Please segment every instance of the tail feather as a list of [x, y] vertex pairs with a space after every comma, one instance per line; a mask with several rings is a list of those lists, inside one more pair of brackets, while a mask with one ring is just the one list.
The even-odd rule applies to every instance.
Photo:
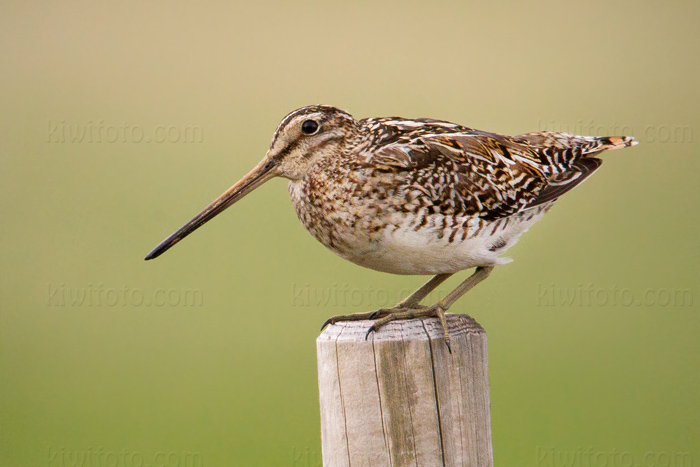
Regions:
[[581, 136], [557, 132], [538, 132], [520, 135], [513, 138], [516, 142], [527, 145], [540, 157], [544, 171], [548, 176], [548, 183], [533, 201], [532, 206], [540, 205], [555, 200], [581, 183], [596, 171], [602, 163], [602, 159], [595, 157], [603, 151], [633, 146], [639, 143], [633, 137], [623, 136], [607, 136], [603, 137]]
[[609, 150], [632, 146], [639, 144], [633, 137], [625, 136], [608, 136], [604, 137], [586, 136], [581, 136], [558, 132], [536, 132], [524, 134], [514, 137], [516, 142], [527, 144], [534, 149], [538, 150], [557, 149], [561, 150], [574, 149], [580, 151], [582, 155], [594, 154], [604, 150]]
[[625, 136], [612, 136], [608, 137], [595, 137], [601, 144], [600, 149], [616, 149], [633, 146], [637, 145], [639, 143], [633, 137]]

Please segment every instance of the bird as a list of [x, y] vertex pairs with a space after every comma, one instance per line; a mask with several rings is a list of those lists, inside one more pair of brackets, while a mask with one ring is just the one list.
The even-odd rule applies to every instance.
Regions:
[[[489, 276], [495, 267], [512, 261], [502, 255], [566, 193], [591, 176], [602, 164], [601, 152], [636, 145], [633, 136], [580, 136], [561, 132], [545, 131], [506, 136], [435, 119], [390, 117], [355, 119], [349, 112], [330, 105], [310, 105], [293, 111], [282, 119], [261, 162], [186, 224], [163, 241], [146, 256], [146, 261], [157, 257], [230, 206], [273, 177], [289, 179], [289, 194], [300, 223], [323, 245], [341, 257], [363, 267], [391, 274], [434, 276], [421, 287], [393, 307], [329, 318], [323, 325], [352, 320], [373, 320], [366, 336], [393, 320], [432, 317], [440, 319], [446, 344], [451, 347], [445, 313], [463, 295]], [[419, 303], [453, 274], [474, 268], [474, 272], [442, 299], [428, 306]]]

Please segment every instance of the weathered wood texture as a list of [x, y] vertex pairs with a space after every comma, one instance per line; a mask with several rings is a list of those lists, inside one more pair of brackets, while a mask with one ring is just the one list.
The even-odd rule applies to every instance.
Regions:
[[448, 315], [448, 326], [451, 338], [452, 354], [448, 351], [439, 321], [435, 318], [391, 322], [364, 340], [370, 321], [343, 322], [328, 326], [317, 339], [322, 436], [323, 467], [432, 467], [443, 466], [486, 467], [493, 466], [486, 334], [476, 321], [465, 315]]

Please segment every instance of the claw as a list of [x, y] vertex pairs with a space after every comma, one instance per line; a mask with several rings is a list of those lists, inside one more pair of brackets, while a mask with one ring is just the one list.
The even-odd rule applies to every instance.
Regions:
[[329, 318], [323, 323], [320, 329], [322, 331], [330, 324], [335, 324], [334, 320], [333, 318]]
[[381, 314], [381, 313], [385, 311], [384, 309], [379, 309], [377, 310], [376, 310], [370, 314], [369, 319], [377, 319]]
[[439, 319], [441, 323], [443, 330], [446, 345], [450, 354], [452, 353], [450, 339], [445, 312], [446, 311], [442, 305], [436, 304], [434, 307], [435, 314]]
[[369, 335], [373, 332], [377, 331], [381, 325], [381, 323], [378, 327], [378, 324], [380, 323], [376, 322], [371, 325], [366, 333], [365, 338], [365, 340], [368, 340]]
[[338, 322], [345, 321], [369, 320], [373, 320], [381, 318], [392, 313], [392, 309], [386, 309], [382, 308], [372, 312], [354, 313], [356, 314], [342, 315], [334, 316], [326, 320], [321, 327], [321, 331], [330, 324], [334, 324]]

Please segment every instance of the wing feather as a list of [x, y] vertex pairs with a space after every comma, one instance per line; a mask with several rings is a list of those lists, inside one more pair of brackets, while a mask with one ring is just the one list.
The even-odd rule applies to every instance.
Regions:
[[554, 200], [581, 183], [601, 166], [602, 161], [594, 156], [604, 150], [632, 145], [631, 138], [615, 137], [585, 137], [549, 132], [533, 133], [512, 137], [479, 131], [444, 122], [421, 119], [410, 121], [399, 120], [387, 133], [392, 137], [384, 143], [377, 141], [380, 148], [372, 152], [370, 165], [380, 171], [400, 172], [410, 187], [424, 186], [423, 193], [440, 212], [474, 216], [490, 221], [506, 217]]

